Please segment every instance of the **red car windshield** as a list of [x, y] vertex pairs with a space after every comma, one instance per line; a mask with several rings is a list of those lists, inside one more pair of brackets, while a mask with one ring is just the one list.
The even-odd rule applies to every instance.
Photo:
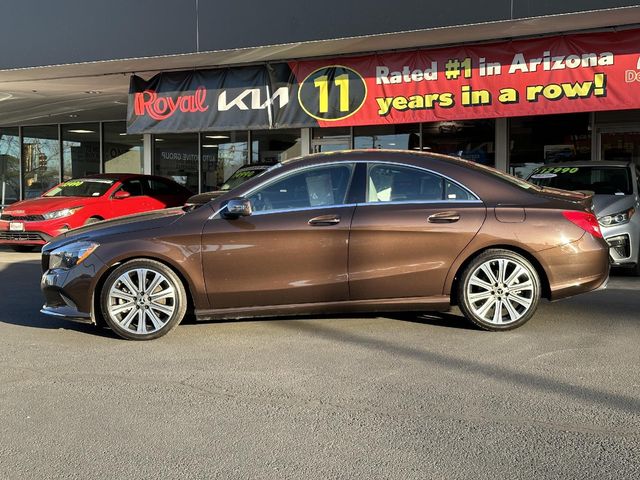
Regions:
[[75, 179], [63, 183], [55, 187], [43, 195], [45, 197], [98, 197], [106, 193], [113, 184], [115, 180], [107, 179]]
[[242, 167], [232, 174], [232, 175], [220, 188], [220, 190], [227, 191], [232, 189], [240, 185], [246, 181], [263, 173], [267, 171], [269, 167], [265, 166], [256, 166], [252, 167]]

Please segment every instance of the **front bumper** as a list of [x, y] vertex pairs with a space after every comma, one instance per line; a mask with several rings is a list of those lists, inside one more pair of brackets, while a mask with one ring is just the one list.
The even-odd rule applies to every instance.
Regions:
[[41, 289], [46, 301], [40, 311], [45, 314], [58, 317], [62, 317], [79, 322], [96, 324], [96, 319], [93, 304], [97, 280], [106, 267], [94, 253], [80, 264], [70, 269], [58, 269], [48, 270], [48, 257], [43, 254], [43, 268], [44, 272], [41, 279]]
[[[69, 223], [69, 217], [58, 219], [34, 221], [22, 221], [17, 217], [13, 221], [0, 220], [0, 244], [32, 246], [38, 246], [46, 244], [52, 239], [62, 233], [66, 232], [72, 227]], [[23, 230], [17, 231], [11, 231], [10, 226], [11, 223], [23, 224]]]
[[601, 227], [604, 237], [610, 247], [609, 252], [612, 266], [629, 267], [635, 266], [640, 260], [639, 256], [640, 244], [640, 223], [633, 216], [630, 222], [622, 225], [607, 227]]

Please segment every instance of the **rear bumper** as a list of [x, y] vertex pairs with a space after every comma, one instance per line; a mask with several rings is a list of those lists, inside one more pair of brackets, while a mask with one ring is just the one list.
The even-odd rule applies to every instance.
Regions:
[[548, 276], [551, 300], [556, 300], [599, 289], [605, 288], [609, 277], [610, 266], [609, 247], [603, 239], [596, 238], [586, 232], [579, 240], [568, 244], [539, 252], [545, 265]]

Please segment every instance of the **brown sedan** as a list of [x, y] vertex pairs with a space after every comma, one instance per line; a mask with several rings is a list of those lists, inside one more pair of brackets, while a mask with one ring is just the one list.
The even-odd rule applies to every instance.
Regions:
[[609, 269], [608, 249], [590, 208], [590, 196], [538, 187], [486, 167], [450, 157], [410, 152], [370, 150], [313, 155], [278, 164], [262, 175], [194, 210], [176, 209], [121, 219], [73, 230], [44, 247], [42, 288], [47, 301], [41, 312], [91, 323], [106, 322], [117, 334], [128, 339], [145, 340], [160, 337], [177, 325], [190, 310], [198, 320], [347, 312], [441, 311], [457, 303], [467, 319], [490, 331], [517, 328], [532, 317], [541, 297], [553, 300], [596, 289], [606, 284]]

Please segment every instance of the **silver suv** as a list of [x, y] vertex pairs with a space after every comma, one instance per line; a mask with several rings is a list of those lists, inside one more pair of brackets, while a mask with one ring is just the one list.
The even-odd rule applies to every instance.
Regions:
[[640, 169], [631, 162], [601, 161], [586, 161], [560, 163], [538, 167], [528, 176], [528, 181], [540, 186], [559, 188], [567, 190], [594, 192], [593, 207], [604, 236], [610, 246], [610, 254], [613, 266], [631, 268], [634, 274], [640, 275], [640, 260], [639, 256], [640, 244]]

